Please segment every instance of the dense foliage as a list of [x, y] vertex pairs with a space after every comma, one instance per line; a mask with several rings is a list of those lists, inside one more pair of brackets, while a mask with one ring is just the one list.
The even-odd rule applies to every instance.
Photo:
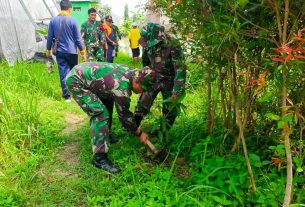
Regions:
[[[301, 1], [279, 0], [226, 0], [222, 1], [206, 0], [201, 1], [197, 0], [179, 1], [156, 0], [151, 1], [155, 9], [170, 17], [175, 26], [173, 29], [183, 43], [193, 62], [203, 68], [207, 95], [207, 116], [202, 118], [207, 120], [207, 128], [212, 137], [222, 135], [226, 144], [232, 145], [231, 152], [236, 152], [241, 141], [251, 181], [252, 191], [256, 191], [255, 181], [258, 175], [253, 174], [250, 162], [248, 162], [248, 148], [246, 143], [250, 143], [251, 151], [261, 151], [260, 156], [266, 158], [279, 167], [279, 171], [285, 172], [287, 167], [287, 180], [284, 206], [288, 206], [290, 201], [301, 202], [298, 198], [303, 196], [304, 156], [303, 150], [304, 146], [303, 136], [304, 124], [304, 99], [305, 93], [304, 78], [304, 35], [297, 31], [304, 29], [304, 13], [305, 3]], [[274, 151], [266, 153], [265, 147]], [[291, 184], [293, 189], [291, 193]]]
[[[65, 116], [72, 113], [80, 116], [84, 115], [76, 104], [61, 101], [58, 73], [48, 74], [43, 64], [33, 63], [20, 63], [10, 69], [4, 62], [0, 66], [0, 206], [180, 206], [278, 206], [289, 203], [302, 206], [305, 202], [304, 153], [304, 99], [305, 95], [304, 76], [304, 38], [303, 29], [305, 3], [301, 1], [277, 0], [220, 0], [154, 0], [154, 7], [169, 16], [174, 24], [174, 29], [184, 46], [188, 59], [187, 93], [182, 105], [186, 106], [185, 113], [181, 113], [167, 137], [151, 135], [152, 142], [159, 146], [170, 140], [168, 159], [165, 163], [158, 164], [144, 160], [146, 150], [135, 138], [123, 131], [116, 116], [113, 123], [114, 133], [121, 141], [111, 147], [110, 157], [123, 168], [123, 173], [113, 176], [92, 167], [90, 163], [91, 155], [90, 143], [87, 121], [83, 121], [86, 125], [77, 125], [74, 131], [65, 135], [58, 133], [66, 126]], [[158, 96], [151, 114], [144, 120], [143, 129], [148, 131], [159, 127], [162, 101]], [[132, 59], [120, 53], [117, 62], [132, 65]], [[137, 100], [133, 96], [133, 106]], [[290, 183], [293, 190], [289, 194]]]

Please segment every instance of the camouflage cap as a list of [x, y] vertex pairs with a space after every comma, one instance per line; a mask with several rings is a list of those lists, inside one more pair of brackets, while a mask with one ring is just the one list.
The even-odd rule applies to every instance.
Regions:
[[141, 36], [140, 41], [139, 39], [139, 44], [144, 47], [152, 47], [156, 45], [160, 42], [165, 40], [165, 28], [159, 24], [153, 23], [148, 23], [147, 25], [142, 28], [140, 32]]
[[135, 70], [133, 78], [137, 81], [136, 82], [140, 83], [142, 88], [144, 92], [147, 92], [151, 90], [152, 86], [155, 82], [155, 73], [154, 71], [150, 69], [151, 68], [147, 66], [139, 70]]

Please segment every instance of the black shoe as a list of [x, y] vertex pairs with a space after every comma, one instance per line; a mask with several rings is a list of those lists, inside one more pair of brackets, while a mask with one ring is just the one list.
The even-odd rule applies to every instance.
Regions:
[[118, 142], [118, 139], [114, 137], [111, 135], [109, 135], [109, 140], [110, 144], [114, 144]]
[[137, 127], [139, 127], [143, 118], [143, 117], [139, 115], [136, 115], [134, 116]]
[[111, 173], [117, 173], [121, 171], [119, 167], [113, 164], [108, 158], [106, 153], [98, 153], [100, 154], [95, 154], [93, 158], [92, 163], [95, 167], [99, 168]]

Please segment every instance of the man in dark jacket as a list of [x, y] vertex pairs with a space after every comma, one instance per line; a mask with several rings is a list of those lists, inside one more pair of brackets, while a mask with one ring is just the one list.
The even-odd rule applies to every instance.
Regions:
[[71, 10], [72, 6], [70, 1], [66, 0], [62, 0], [60, 3], [61, 10], [58, 16], [54, 17], [51, 21], [49, 25], [47, 43], [47, 49], [46, 56], [49, 57], [51, 56], [51, 51], [52, 41], [54, 38], [58, 38], [58, 44], [56, 56], [57, 63], [60, 76], [60, 80], [62, 91], [62, 96], [68, 101], [70, 101], [70, 95], [67, 89], [65, 82], [65, 78], [69, 71], [78, 63], [77, 48], [81, 51], [80, 53], [82, 57], [83, 61], [86, 61], [85, 53], [80, 33], [77, 22], [71, 16]]

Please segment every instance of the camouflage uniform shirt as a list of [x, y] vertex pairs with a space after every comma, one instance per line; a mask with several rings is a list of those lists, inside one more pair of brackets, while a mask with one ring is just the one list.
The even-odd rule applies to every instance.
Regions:
[[156, 73], [156, 83], [154, 87], [155, 91], [161, 84], [166, 84], [169, 82], [173, 82], [172, 93], [178, 95], [183, 94], [185, 89], [186, 69], [182, 52], [180, 48], [174, 41], [167, 37], [167, 40], [151, 48], [144, 48], [142, 58], [143, 63], [148, 64], [144, 66], [150, 66]]
[[[129, 109], [131, 100], [130, 97], [132, 93], [132, 71], [126, 66], [116, 64], [102, 63], [93, 63], [83, 63], [76, 66], [71, 72], [68, 76], [67, 80], [68, 82], [69, 77], [77, 77], [78, 81], [73, 81], [69, 84], [69, 88], [73, 91], [73, 87], [81, 87], [92, 92], [99, 97], [108, 98], [114, 101], [119, 118], [123, 126], [127, 131], [131, 132], [135, 132], [137, 129], [134, 118], [133, 113]], [[73, 93], [73, 96], [77, 96], [78, 94]], [[82, 106], [83, 110], [87, 106]], [[73, 85], [75, 82], [75, 86]]]
[[100, 22], [97, 21], [91, 22], [89, 20], [82, 24], [81, 29], [82, 38], [83, 38], [85, 45], [87, 49], [91, 47], [100, 47], [101, 49], [102, 44], [105, 40], [105, 36], [103, 32], [101, 31], [100, 26]]

